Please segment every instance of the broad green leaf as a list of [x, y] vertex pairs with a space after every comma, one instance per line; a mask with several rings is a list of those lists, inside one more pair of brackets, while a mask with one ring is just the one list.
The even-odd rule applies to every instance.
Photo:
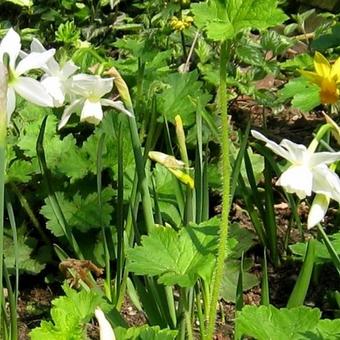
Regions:
[[[42, 260], [39, 256], [39, 252], [33, 256], [34, 252], [38, 251], [36, 250], [38, 242], [34, 237], [28, 237], [25, 229], [26, 228], [22, 227], [17, 229], [18, 255], [18, 265], [20, 272], [25, 272], [31, 274], [37, 274], [44, 269], [49, 258]], [[6, 232], [4, 236], [4, 256], [7, 267], [10, 273], [14, 272], [15, 268], [15, 256], [13, 239], [10, 232]]]
[[237, 244], [233, 247], [228, 259], [237, 259], [241, 258], [243, 252], [245, 253], [253, 246], [257, 243], [256, 238], [257, 238], [255, 234], [251, 231], [250, 230], [240, 226], [240, 224], [236, 223], [232, 223], [229, 228], [229, 238], [231, 238], [237, 241]]
[[70, 288], [65, 284], [63, 288], [67, 296], [61, 296], [51, 302], [53, 306], [51, 310], [52, 321], [50, 322], [42, 321], [40, 327], [35, 328], [30, 334], [32, 340], [40, 340], [42, 336], [46, 339], [59, 340], [81, 340], [85, 338], [86, 323], [89, 322], [93, 315], [96, 307], [106, 304], [101, 296], [93, 290], [89, 291], [81, 290], [83, 291], [78, 292]]
[[192, 287], [200, 276], [206, 280], [210, 277], [215, 261], [215, 257], [211, 251], [216, 245], [216, 229], [208, 227], [190, 227], [183, 228], [178, 232], [170, 228], [159, 227], [153, 231], [147, 236], [142, 237], [142, 245], [128, 250], [127, 255], [129, 262], [128, 266], [129, 270], [139, 275], [159, 276], [158, 282], [167, 285], [173, 285], [177, 284], [182, 287]]
[[278, 92], [280, 99], [284, 101], [291, 99], [292, 106], [301, 110], [304, 112], [307, 112], [319, 105], [320, 105], [320, 89], [317, 85], [313, 84], [307, 80], [302, 77], [293, 79], [286, 84], [283, 89]]
[[[99, 219], [101, 217], [103, 225], [109, 225], [113, 208], [110, 202], [113, 196], [113, 192], [112, 188], [108, 187], [102, 191], [102, 210], [100, 211], [98, 204], [98, 198], [97, 193], [92, 193], [84, 197], [79, 193], [74, 196], [72, 200], [67, 199], [64, 193], [60, 192], [56, 193], [62, 211], [65, 217], [66, 221], [71, 227], [76, 228], [80, 231], [85, 232], [92, 229], [96, 229], [100, 228]], [[48, 198], [45, 199], [45, 204], [41, 209], [41, 214], [48, 220], [46, 225], [48, 229], [50, 229], [55, 236], [59, 237], [63, 236], [63, 232], [55, 215]]]
[[6, 182], [26, 183], [30, 181], [32, 176], [35, 172], [35, 170], [31, 162], [25, 160], [17, 159], [9, 165], [6, 175]]
[[[236, 294], [237, 286], [240, 270], [240, 261], [232, 260], [227, 260], [224, 266], [224, 270], [222, 282], [220, 290], [220, 297], [229, 302], [235, 302], [235, 298]], [[244, 264], [243, 283], [243, 290], [246, 291], [259, 284], [259, 278], [254, 274], [248, 272], [253, 265], [252, 261], [246, 259]]]
[[[315, 340], [320, 339], [320, 337], [323, 339], [332, 340], [336, 340], [340, 339], [340, 319], [331, 320], [325, 319], [324, 320], [320, 320], [317, 326], [316, 331], [316, 332], [319, 337], [319, 339], [316, 335]], [[311, 336], [310, 339], [314, 339]]]
[[332, 28], [332, 32], [329, 34], [325, 34], [318, 37], [314, 40], [312, 41], [311, 46], [314, 50], [326, 50], [333, 47], [338, 47], [340, 44], [340, 24], [338, 23]]
[[277, 1], [273, 0], [213, 0], [206, 2], [195, 3], [191, 5], [191, 9], [194, 15], [194, 19], [195, 23], [200, 29], [205, 28], [210, 39], [217, 41], [228, 39], [233, 39], [241, 30], [254, 28], [262, 30], [281, 23], [288, 18], [281, 10], [277, 8]]
[[195, 121], [196, 116], [197, 100], [201, 101], [203, 108], [210, 99], [210, 95], [202, 91], [202, 82], [198, 80], [198, 75], [197, 70], [189, 73], [174, 73], [169, 75], [164, 81], [167, 84], [165, 89], [158, 97], [159, 110], [169, 122], [174, 123], [176, 115], [180, 115], [183, 121], [184, 126], [192, 125]]
[[279, 64], [281, 69], [289, 70], [304, 69], [308, 69], [313, 67], [313, 57], [306, 53], [304, 54], [300, 54], [291, 59], [289, 59]]
[[[322, 263], [331, 262], [332, 260], [326, 246], [325, 247], [324, 243], [317, 240], [315, 240], [316, 244], [315, 257], [315, 262], [318, 263]], [[307, 247], [306, 243], [300, 242], [289, 246], [294, 255], [298, 256], [302, 261], [305, 256], [306, 249]], [[340, 232], [328, 236], [336, 252], [340, 255]]]
[[172, 340], [176, 338], [177, 334], [177, 330], [161, 329], [157, 326], [152, 327], [147, 325], [144, 326], [127, 328], [129, 329], [119, 327], [115, 328], [115, 335], [117, 340]]
[[256, 339], [267, 340], [273, 340], [302, 339], [301, 333], [314, 329], [318, 324], [321, 314], [319, 310], [315, 308], [310, 308], [303, 306], [289, 309], [287, 308], [278, 309], [273, 306], [250, 306], [248, 305], [243, 308], [241, 312], [237, 313], [235, 332], [235, 339], [238, 340], [243, 336], [249, 336]]

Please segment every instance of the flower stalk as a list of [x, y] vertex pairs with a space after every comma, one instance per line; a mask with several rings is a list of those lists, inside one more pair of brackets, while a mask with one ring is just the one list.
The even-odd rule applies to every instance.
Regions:
[[143, 157], [141, 144], [139, 139], [137, 123], [134, 115], [134, 111], [129, 91], [127, 86], [124, 80], [116, 69], [113, 67], [105, 73], [112, 76], [121, 98], [126, 108], [131, 114], [128, 118], [131, 138], [136, 165], [137, 174], [138, 176], [139, 188], [141, 193], [143, 210], [147, 231], [150, 232], [154, 227], [154, 220], [152, 206], [152, 202], [148, 186], [145, 170], [145, 162]]
[[[5, 181], [6, 159], [6, 148], [7, 126], [7, 92], [8, 76], [7, 69], [0, 61], [0, 305], [3, 306], [3, 261], [4, 251], [3, 247], [4, 221], [4, 195]], [[1, 311], [2, 313], [2, 308], [0, 308], [0, 320], [2, 320]]]
[[228, 57], [227, 44], [224, 40], [221, 45], [220, 68], [220, 79], [218, 99], [218, 106], [221, 117], [222, 124], [221, 135], [221, 144], [223, 177], [222, 181], [223, 185], [222, 200], [222, 211], [217, 259], [216, 268], [213, 279], [213, 284], [210, 307], [208, 318], [207, 339], [212, 339], [215, 327], [215, 322], [217, 309], [216, 307], [218, 299], [219, 291], [222, 279], [225, 259], [226, 255], [226, 245], [228, 237], [228, 221], [230, 206], [230, 177], [229, 148], [229, 119], [227, 109], [226, 77], [226, 70]]

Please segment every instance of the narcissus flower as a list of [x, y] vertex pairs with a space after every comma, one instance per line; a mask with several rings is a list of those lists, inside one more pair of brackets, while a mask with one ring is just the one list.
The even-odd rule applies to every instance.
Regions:
[[[65, 100], [65, 96], [70, 90], [70, 78], [79, 68], [71, 61], [66, 61], [61, 67], [56, 60], [52, 57], [47, 61], [45, 65], [42, 65], [41, 69], [47, 73], [42, 77], [41, 83], [49, 94], [53, 99], [55, 107], [59, 107], [63, 105]], [[31, 46], [31, 52], [38, 52], [42, 53], [47, 51], [38, 39], [33, 39]]]
[[340, 159], [340, 152], [313, 152], [305, 147], [304, 145], [296, 144], [284, 138], [279, 145], [268, 139], [259, 132], [252, 130], [253, 137], [266, 143], [266, 146], [275, 153], [289, 161], [291, 165], [287, 170], [283, 172], [276, 184], [281, 186], [289, 193], [296, 193], [301, 200], [307, 196], [311, 196], [312, 192], [326, 196], [340, 202], [340, 180], [336, 173], [330, 169], [327, 165], [332, 163]]
[[103, 96], [111, 91], [113, 86], [113, 78], [102, 78], [98, 75], [76, 74], [72, 79], [71, 90], [76, 97], [66, 109], [65, 109], [58, 127], [59, 130], [66, 125], [72, 113], [80, 111], [80, 121], [84, 122], [85, 121], [92, 124], [98, 124], [103, 118], [103, 113], [102, 106], [109, 106], [130, 116], [132, 115], [124, 106], [121, 101], [114, 101], [110, 99], [102, 98]]
[[302, 70], [300, 71], [302, 75], [320, 87], [320, 99], [321, 103], [326, 104], [334, 104], [338, 101], [339, 97], [339, 91], [338, 86], [340, 83], [340, 56], [332, 66], [329, 62], [320, 52], [316, 52], [314, 56], [314, 62], [315, 72], [306, 71]]
[[40, 82], [32, 78], [23, 76], [27, 72], [31, 70], [40, 68], [54, 55], [55, 51], [54, 49], [49, 50], [41, 53], [37, 52], [33, 52], [27, 55], [17, 63], [21, 48], [20, 36], [11, 28], [0, 43], [0, 62], [4, 63], [5, 55], [9, 56], [8, 73], [9, 78], [8, 80], [7, 103], [8, 119], [15, 110], [16, 100], [15, 94], [17, 93], [28, 101], [40, 106], [51, 107], [53, 106], [53, 101]]

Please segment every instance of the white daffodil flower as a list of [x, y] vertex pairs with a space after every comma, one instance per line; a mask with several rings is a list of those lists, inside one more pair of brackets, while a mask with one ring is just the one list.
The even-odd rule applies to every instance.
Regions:
[[40, 83], [40, 82], [32, 78], [23, 76], [27, 72], [33, 69], [41, 68], [55, 53], [54, 49], [49, 50], [41, 53], [37, 52], [33, 52], [25, 56], [22, 60], [17, 63], [21, 47], [20, 36], [11, 27], [0, 43], [0, 62], [4, 63], [4, 56], [8, 54], [9, 58], [8, 73], [9, 77], [8, 81], [7, 104], [7, 108], [8, 120], [15, 109], [16, 101], [15, 93], [16, 93], [28, 101], [40, 106], [49, 107], [53, 107], [53, 100]]
[[[56, 60], [52, 57], [43, 65], [41, 67], [46, 73], [42, 78], [41, 83], [49, 94], [53, 98], [55, 107], [59, 107], [63, 105], [65, 100], [65, 96], [70, 90], [70, 77], [78, 70], [78, 66], [75, 65], [72, 61], [68, 61], [61, 67]], [[33, 39], [31, 46], [31, 52], [38, 52], [42, 53], [47, 51], [38, 39]]]
[[313, 192], [318, 194], [322, 194], [339, 202], [340, 202], [340, 180], [334, 171], [328, 168], [327, 164], [330, 164], [340, 159], [340, 152], [313, 152], [307, 149], [304, 145], [296, 144], [284, 138], [279, 145], [268, 139], [259, 132], [252, 130], [252, 136], [257, 139], [265, 142], [267, 147], [275, 153], [289, 161], [292, 165], [287, 170], [283, 172], [276, 184], [281, 186], [289, 193], [296, 193], [300, 199], [304, 199], [306, 196], [310, 196]]
[[98, 124], [103, 118], [103, 113], [102, 106], [109, 106], [132, 117], [132, 115], [124, 106], [122, 102], [109, 99], [102, 98], [103, 96], [111, 91], [113, 86], [113, 78], [102, 78], [97, 75], [78, 74], [72, 77], [72, 82], [71, 89], [74, 94], [81, 97], [72, 101], [70, 105], [64, 110], [61, 120], [58, 126], [58, 130], [64, 127], [69, 119], [72, 113], [80, 111], [80, 121], [85, 121], [94, 124]]
[[106, 318], [102, 310], [98, 307], [97, 307], [95, 311], [95, 315], [97, 319], [99, 324], [100, 336], [100, 340], [116, 340], [115, 335], [110, 323], [109, 322]]

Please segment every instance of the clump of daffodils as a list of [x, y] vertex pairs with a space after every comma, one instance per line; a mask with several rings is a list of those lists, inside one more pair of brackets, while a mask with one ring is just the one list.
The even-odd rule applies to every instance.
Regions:
[[300, 70], [301, 74], [308, 79], [313, 83], [319, 86], [320, 90], [320, 99], [321, 103], [326, 104], [335, 104], [339, 99], [339, 95], [340, 95], [338, 87], [340, 84], [340, 56], [332, 66], [327, 59], [320, 53], [316, 52], [314, 56], [314, 64], [315, 72]]
[[193, 17], [185, 15], [180, 20], [177, 16], [173, 16], [170, 22], [170, 25], [172, 29], [178, 31], [182, 31], [187, 28], [188, 28], [192, 25], [193, 19]]
[[[101, 76], [81, 73], [77, 74], [78, 68], [71, 60], [61, 65], [54, 59], [55, 49], [46, 50], [39, 40], [33, 38], [30, 54], [21, 50], [21, 40], [19, 34], [10, 28], [5, 36], [0, 43], [0, 62], [7, 66], [8, 79], [7, 102], [7, 112], [9, 121], [16, 106], [16, 96], [20, 96], [32, 103], [39, 106], [48, 107], [65, 107], [59, 126], [59, 130], [66, 125], [72, 113], [76, 113], [80, 114], [80, 121], [97, 124], [103, 119], [103, 106], [108, 106], [113, 108], [130, 116], [132, 115], [124, 106], [122, 102], [113, 100], [109, 98], [105, 98], [111, 91], [113, 87], [113, 78], [102, 78]], [[32, 78], [28, 75], [29, 71], [39, 69], [44, 73], [40, 80]]]

